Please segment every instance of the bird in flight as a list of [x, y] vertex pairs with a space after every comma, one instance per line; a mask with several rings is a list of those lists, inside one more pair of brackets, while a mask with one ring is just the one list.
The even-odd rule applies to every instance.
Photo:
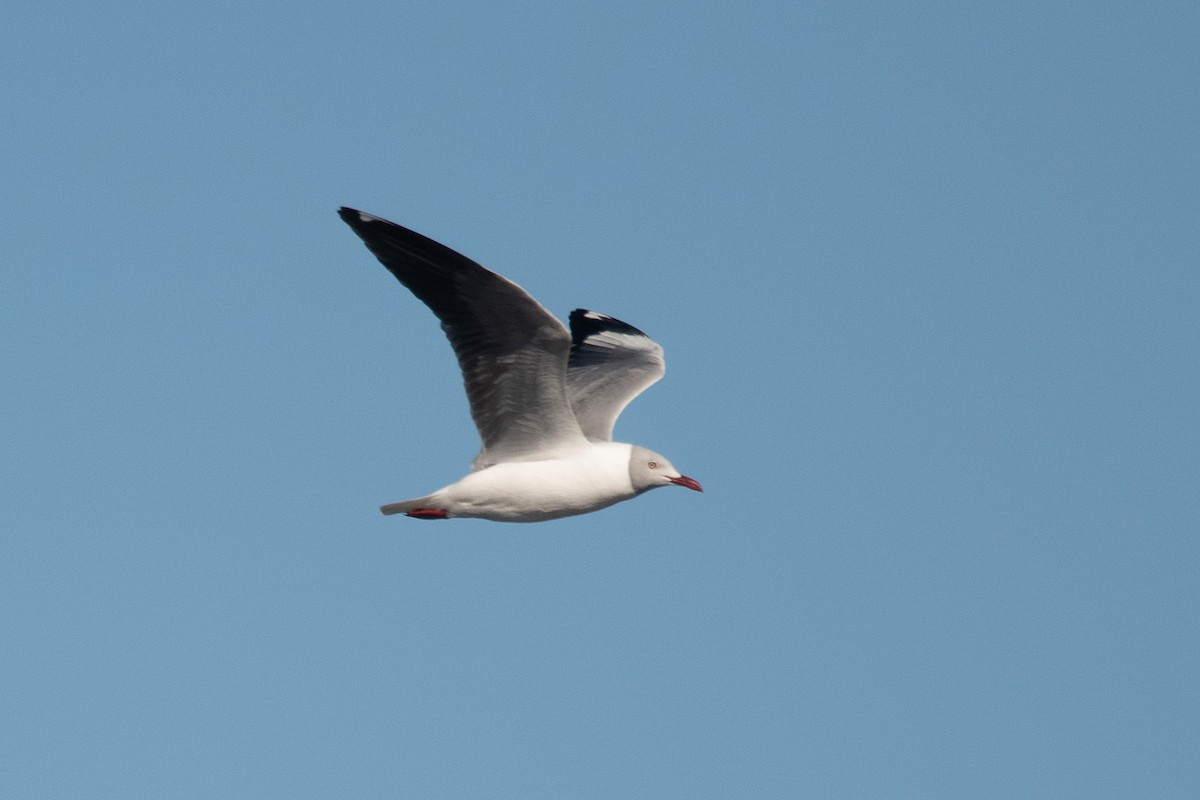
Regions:
[[338, 213], [382, 264], [438, 317], [460, 364], [472, 416], [483, 442], [469, 475], [426, 496], [381, 506], [381, 512], [423, 519], [474, 518], [512, 522], [536, 522], [592, 512], [666, 485], [703, 491], [698, 481], [679, 473], [665, 457], [643, 447], [611, 441], [614, 422], [628, 403], [664, 375], [663, 348], [635, 327], [600, 313], [576, 308], [569, 316], [570, 330], [519, 286], [462, 255], [418, 233], [381, 218], [343, 206]]

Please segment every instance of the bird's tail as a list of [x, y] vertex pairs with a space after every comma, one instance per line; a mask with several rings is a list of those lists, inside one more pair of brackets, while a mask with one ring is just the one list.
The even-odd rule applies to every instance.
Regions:
[[437, 503], [432, 496], [429, 496], [386, 504], [379, 508], [384, 515], [405, 514], [412, 512], [430, 512], [432, 513], [417, 514], [417, 516], [436, 518], [438, 516], [446, 516], [443, 510], [440, 515], [435, 512], [442, 511], [437, 507]]

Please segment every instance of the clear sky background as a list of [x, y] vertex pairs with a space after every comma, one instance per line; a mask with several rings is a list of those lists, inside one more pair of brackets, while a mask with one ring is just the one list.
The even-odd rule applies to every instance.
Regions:
[[[4, 102], [0, 244], [0, 795], [15, 798], [729, 798], [1195, 798], [1200, 792], [1200, 7], [1194, 2], [1100, 3], [272, 3], [17, 3], [0, 31]], [[583, 305], [642, 327], [667, 348], [668, 376], [627, 410], [617, 436], [661, 451], [708, 491], [661, 490], [591, 516], [533, 525], [383, 518], [377, 505], [422, 494], [464, 474], [477, 445], [453, 357], [432, 315], [391, 278], [334, 213], [342, 203], [390, 218], [442, 241], [520, 283], [561, 317]]]

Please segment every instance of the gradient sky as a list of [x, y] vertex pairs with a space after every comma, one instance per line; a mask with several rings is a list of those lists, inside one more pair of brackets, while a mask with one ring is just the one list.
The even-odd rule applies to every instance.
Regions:
[[[1200, 7], [1193, 3], [394, 3], [127, 2], [14, 4], [0, 33], [4, 99], [0, 307], [0, 796], [18, 798], [796, 798], [1193, 798], [1200, 795], [1200, 224]], [[431, 313], [393, 280], [334, 214], [345, 203], [432, 235], [519, 283], [557, 314], [590, 307], [640, 326], [667, 348], [668, 376], [625, 411], [617, 436], [663, 452], [707, 492], [659, 491], [590, 516], [532, 525], [383, 518], [377, 505], [422, 494], [463, 475], [477, 446], [453, 357]]]

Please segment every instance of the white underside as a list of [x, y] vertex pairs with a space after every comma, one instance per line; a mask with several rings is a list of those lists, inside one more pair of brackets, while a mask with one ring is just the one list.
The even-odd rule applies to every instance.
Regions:
[[548, 460], [502, 463], [471, 473], [458, 482], [437, 491], [429, 497], [430, 506], [446, 510], [450, 517], [481, 518], [496, 521], [526, 522], [541, 521], [591, 512], [636, 496], [628, 470], [632, 448], [628, 443], [594, 442], [574, 452]]

